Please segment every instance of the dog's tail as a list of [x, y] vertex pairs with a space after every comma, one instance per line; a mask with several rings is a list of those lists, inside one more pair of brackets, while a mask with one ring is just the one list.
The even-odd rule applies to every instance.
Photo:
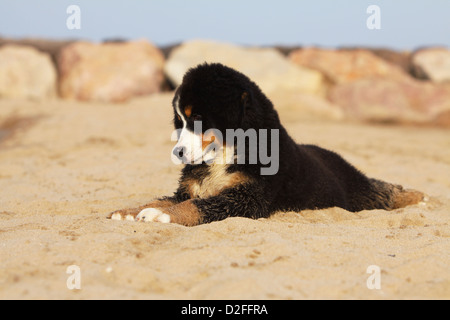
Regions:
[[378, 207], [384, 209], [388, 210], [392, 210], [402, 208], [411, 205], [417, 204], [425, 199], [425, 195], [421, 192], [416, 190], [410, 189], [404, 189], [401, 185], [397, 185], [374, 179], [370, 179], [373, 187], [374, 194], [374, 201], [378, 203]]
[[401, 189], [394, 194], [392, 209], [396, 209], [405, 207], [410, 205], [414, 205], [417, 204], [425, 199], [425, 195], [421, 192], [416, 190], [410, 189], [403, 189], [403, 187], [399, 186], [397, 186]]

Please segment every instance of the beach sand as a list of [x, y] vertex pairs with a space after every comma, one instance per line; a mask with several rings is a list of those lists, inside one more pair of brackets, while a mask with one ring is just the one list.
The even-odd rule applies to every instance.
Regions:
[[[303, 118], [301, 112], [289, 107], [279, 109], [282, 122], [297, 142], [313, 143], [338, 152], [367, 175], [425, 192], [429, 199], [424, 203], [390, 212], [380, 210], [351, 213], [338, 208], [313, 211], [278, 213], [268, 219], [255, 220], [234, 218], [195, 227], [166, 224], [106, 220], [107, 214], [112, 211], [144, 204], [156, 197], [170, 194], [176, 189], [180, 168], [170, 161], [172, 124], [171, 93], [164, 93], [116, 105], [55, 100], [46, 102], [0, 101], [0, 291], [0, 299], [401, 299], [450, 299], [450, 130], [435, 128], [364, 124]], [[81, 290], [69, 290], [67, 284], [70, 275], [65, 271], [72, 265], [78, 266], [81, 273]], [[372, 274], [366, 272], [371, 265], [380, 267], [380, 289], [369, 289], [367, 283]]]

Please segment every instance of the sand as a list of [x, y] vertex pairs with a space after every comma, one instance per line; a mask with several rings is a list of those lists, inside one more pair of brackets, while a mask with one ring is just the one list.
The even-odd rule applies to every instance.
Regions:
[[[390, 212], [380, 210], [351, 213], [338, 208], [314, 211], [278, 213], [268, 219], [255, 220], [236, 218], [190, 228], [179, 225], [106, 220], [106, 215], [113, 210], [141, 205], [156, 197], [170, 194], [176, 189], [180, 168], [170, 162], [171, 140], [171, 93], [164, 93], [117, 105], [69, 102], [57, 100], [44, 102], [0, 101], [0, 288], [0, 299], [335, 299], [450, 299], [450, 131], [436, 128], [360, 124], [347, 122], [303, 119], [294, 108], [281, 108], [280, 116], [287, 129], [298, 142], [313, 143], [338, 152], [370, 176], [424, 191], [429, 197], [428, 202]], [[81, 289], [69, 290], [67, 268], [74, 265], [80, 268]], [[381, 288], [368, 289], [369, 266], [379, 266]]]

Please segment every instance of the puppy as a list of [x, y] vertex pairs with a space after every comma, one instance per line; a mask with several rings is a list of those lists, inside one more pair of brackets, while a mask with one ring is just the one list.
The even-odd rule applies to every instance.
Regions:
[[400, 186], [367, 177], [335, 153], [313, 145], [297, 145], [281, 124], [273, 105], [256, 84], [243, 74], [220, 64], [203, 64], [187, 72], [173, 99], [174, 125], [178, 132], [178, 142], [173, 150], [173, 157], [185, 163], [175, 195], [161, 198], [138, 208], [115, 211], [108, 216], [115, 220], [134, 220], [148, 222], [176, 223], [190, 226], [222, 220], [229, 217], [266, 218], [278, 211], [296, 211], [334, 207], [340, 207], [352, 212], [375, 209], [391, 210], [417, 203], [423, 199], [423, 194], [417, 191], [405, 190]]

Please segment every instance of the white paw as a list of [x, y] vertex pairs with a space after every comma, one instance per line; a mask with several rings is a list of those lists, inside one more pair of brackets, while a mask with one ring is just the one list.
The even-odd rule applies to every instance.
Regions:
[[115, 213], [111, 215], [110, 219], [113, 220], [122, 220], [122, 215], [119, 213]]
[[164, 213], [157, 209], [153, 208], [143, 209], [136, 217], [137, 222], [138, 221], [149, 222], [153, 222], [170, 223], [170, 219], [171, 220], [169, 215]]
[[120, 221], [121, 220], [133, 221], [136, 219], [131, 215], [126, 215], [124, 218], [123, 215], [120, 213], [115, 213], [111, 215], [110, 219], [112, 220], [116, 220]]

